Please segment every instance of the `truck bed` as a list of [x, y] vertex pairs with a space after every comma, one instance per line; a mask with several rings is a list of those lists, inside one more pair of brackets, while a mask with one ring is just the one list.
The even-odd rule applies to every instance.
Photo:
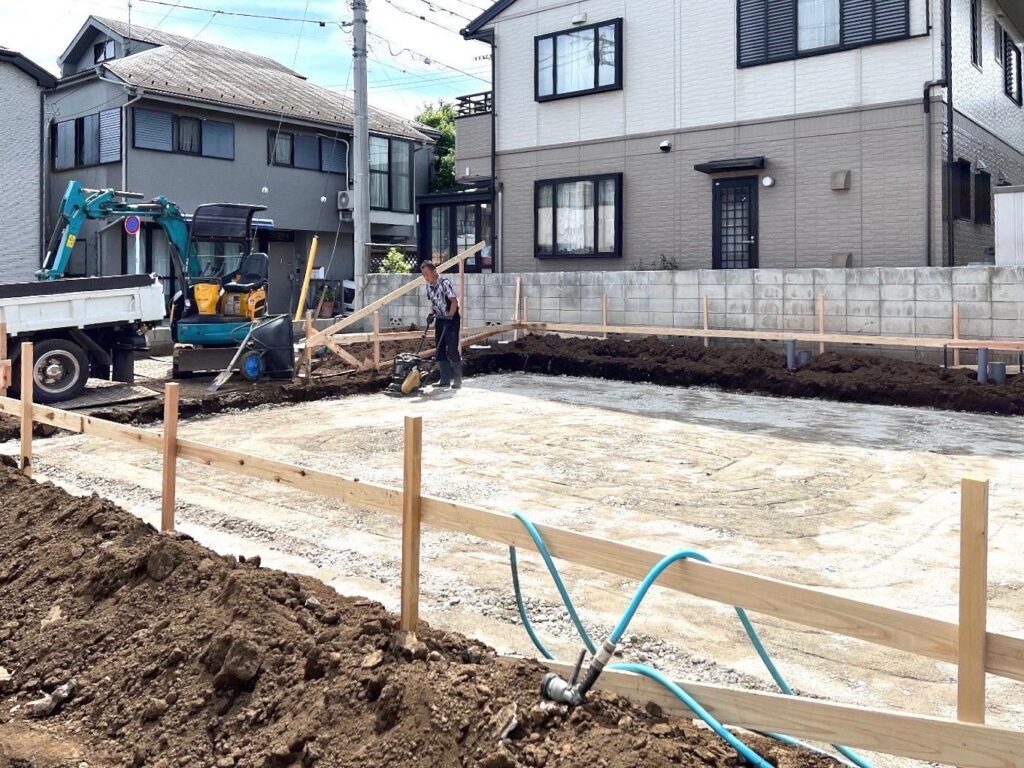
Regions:
[[0, 322], [4, 323], [10, 336], [62, 328], [83, 328], [93, 326], [126, 324], [138, 322], [155, 323], [163, 320], [165, 313], [163, 286], [155, 275], [128, 275], [90, 278], [69, 278], [52, 281], [0, 284]]

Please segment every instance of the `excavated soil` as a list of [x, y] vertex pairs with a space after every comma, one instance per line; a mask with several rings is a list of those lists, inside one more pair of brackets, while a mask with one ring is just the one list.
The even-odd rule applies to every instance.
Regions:
[[[601, 693], [575, 711], [540, 703], [537, 688], [543, 669], [533, 661], [500, 659], [489, 648], [460, 636], [424, 627], [416, 638], [396, 631], [396, 619], [370, 600], [340, 596], [318, 581], [261, 568], [258, 558], [220, 556], [181, 535], [162, 535], [100, 497], [75, 497], [49, 484], [37, 484], [0, 463], [0, 668], [0, 767], [39, 768], [68, 765], [113, 766], [426, 766], [645, 768], [674, 765], [720, 767], [742, 765], [738, 757], [711, 733], [684, 720], [663, 717], [653, 704], [642, 710], [615, 696]], [[751, 735], [750, 744], [781, 767], [834, 768], [833, 760]], [[45, 703], [70, 692], [71, 697], [49, 715]]]

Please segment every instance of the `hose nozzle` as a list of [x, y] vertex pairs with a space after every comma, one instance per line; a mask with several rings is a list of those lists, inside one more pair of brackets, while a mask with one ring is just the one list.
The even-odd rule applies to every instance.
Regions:
[[548, 700], [574, 707], [583, 704], [583, 698], [580, 694], [577, 686], [571, 684], [555, 673], [549, 673], [544, 676], [541, 685], [541, 695]]

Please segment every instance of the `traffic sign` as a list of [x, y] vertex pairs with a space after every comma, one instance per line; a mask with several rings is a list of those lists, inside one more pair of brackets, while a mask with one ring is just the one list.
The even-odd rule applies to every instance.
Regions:
[[135, 215], [131, 215], [124, 218], [124, 230], [130, 235], [135, 235], [139, 233], [141, 226], [141, 221], [139, 217]]

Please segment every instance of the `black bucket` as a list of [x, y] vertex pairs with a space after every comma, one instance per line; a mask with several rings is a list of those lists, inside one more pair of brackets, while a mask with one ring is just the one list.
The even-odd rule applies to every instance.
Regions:
[[295, 369], [294, 332], [291, 318], [285, 314], [261, 320], [252, 328], [245, 349], [260, 352], [262, 357], [264, 374], [277, 379], [294, 379]]

